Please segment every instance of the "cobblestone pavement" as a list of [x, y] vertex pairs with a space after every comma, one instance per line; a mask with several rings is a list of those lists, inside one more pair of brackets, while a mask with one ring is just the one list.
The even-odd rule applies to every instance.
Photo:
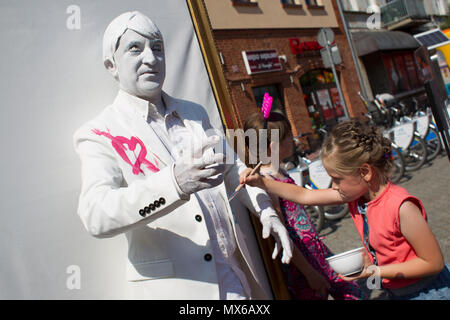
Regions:
[[[417, 171], [411, 172], [407, 172], [405, 177], [403, 177], [399, 184], [408, 190], [410, 194], [416, 196], [422, 201], [427, 212], [429, 225], [438, 241], [444, 256], [445, 262], [450, 263], [450, 223], [449, 219], [450, 215], [449, 201], [450, 197], [450, 163], [445, 153], [441, 153], [436, 159], [429, 163], [427, 163]], [[324, 242], [335, 254], [362, 246], [361, 240], [349, 214], [341, 220], [335, 221], [326, 221], [323, 228], [320, 233], [320, 236], [325, 236]], [[382, 299], [384, 296], [382, 292], [378, 290], [373, 290], [368, 292], [371, 299]]]

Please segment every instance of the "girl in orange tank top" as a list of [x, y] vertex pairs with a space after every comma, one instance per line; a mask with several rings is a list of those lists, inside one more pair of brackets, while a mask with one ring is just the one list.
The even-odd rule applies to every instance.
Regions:
[[393, 163], [391, 143], [377, 128], [356, 120], [349, 120], [336, 126], [322, 147], [321, 156], [325, 169], [332, 178], [332, 189], [310, 190], [295, 185], [282, 183], [265, 178], [257, 174], [249, 176], [250, 170], [244, 171], [241, 175], [241, 182], [264, 189], [268, 192], [288, 200], [305, 205], [326, 205], [348, 203], [353, 220], [366, 250], [363, 254], [364, 268], [360, 273], [351, 277], [340, 277], [348, 281], [365, 278], [374, 279], [382, 279], [382, 285], [393, 299], [450, 299], [450, 271], [443, 258], [441, 250], [428, 224], [425, 210], [420, 200], [412, 196], [403, 188], [389, 182], [389, 176]]

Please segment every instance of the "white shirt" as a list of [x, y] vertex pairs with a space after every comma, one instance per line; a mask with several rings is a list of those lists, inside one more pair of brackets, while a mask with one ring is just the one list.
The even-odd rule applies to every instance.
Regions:
[[[235, 239], [231, 225], [226, 215], [227, 209], [223, 206], [223, 202], [218, 199], [219, 193], [213, 189], [205, 189], [195, 193], [201, 207], [211, 242], [213, 261], [215, 262], [219, 286], [220, 299], [232, 300], [233, 299], [248, 299], [250, 296], [249, 286], [245, 275], [233, 257], [233, 254], [236, 249], [236, 244]], [[184, 124], [174, 109], [170, 105], [166, 106], [165, 115], [163, 116], [158, 112], [153, 104], [149, 103], [149, 111], [147, 121], [175, 160], [182, 156], [184, 150], [188, 150], [193, 145], [200, 143], [193, 134]], [[180, 196], [183, 192], [179, 190]]]

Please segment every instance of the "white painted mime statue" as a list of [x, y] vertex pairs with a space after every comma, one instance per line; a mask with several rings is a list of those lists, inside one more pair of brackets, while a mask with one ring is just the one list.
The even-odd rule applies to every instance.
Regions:
[[[164, 42], [160, 31], [148, 17], [136, 11], [122, 14], [113, 20], [105, 31], [103, 45], [104, 65], [119, 83], [119, 91], [113, 103], [105, 108], [99, 115], [78, 129], [74, 136], [75, 147], [82, 164], [82, 183], [78, 213], [86, 229], [95, 237], [104, 238], [125, 234], [128, 241], [127, 280], [136, 299], [272, 299], [271, 293], [263, 289], [262, 283], [268, 279], [257, 275], [255, 263], [251, 259], [243, 232], [228, 200], [228, 195], [239, 183], [239, 175], [246, 167], [238, 158], [233, 164], [224, 164], [224, 154], [214, 152], [212, 146], [224, 143], [224, 136], [209, 133], [213, 131], [205, 109], [194, 103], [173, 98], [162, 91], [165, 74]], [[260, 189], [246, 186], [232, 202], [238, 201], [258, 216], [263, 227], [263, 237], [274, 236], [277, 244], [274, 256], [282, 249], [282, 263], [289, 263], [292, 255], [292, 244], [287, 232], [271, 205], [269, 196]]]

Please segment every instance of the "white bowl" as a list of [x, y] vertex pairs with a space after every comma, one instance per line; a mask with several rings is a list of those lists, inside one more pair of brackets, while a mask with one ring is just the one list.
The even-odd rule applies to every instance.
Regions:
[[359, 248], [344, 252], [337, 255], [332, 256], [326, 259], [330, 266], [335, 272], [344, 276], [348, 276], [362, 271], [364, 262], [363, 263], [363, 259], [362, 252], [364, 251], [364, 247]]

